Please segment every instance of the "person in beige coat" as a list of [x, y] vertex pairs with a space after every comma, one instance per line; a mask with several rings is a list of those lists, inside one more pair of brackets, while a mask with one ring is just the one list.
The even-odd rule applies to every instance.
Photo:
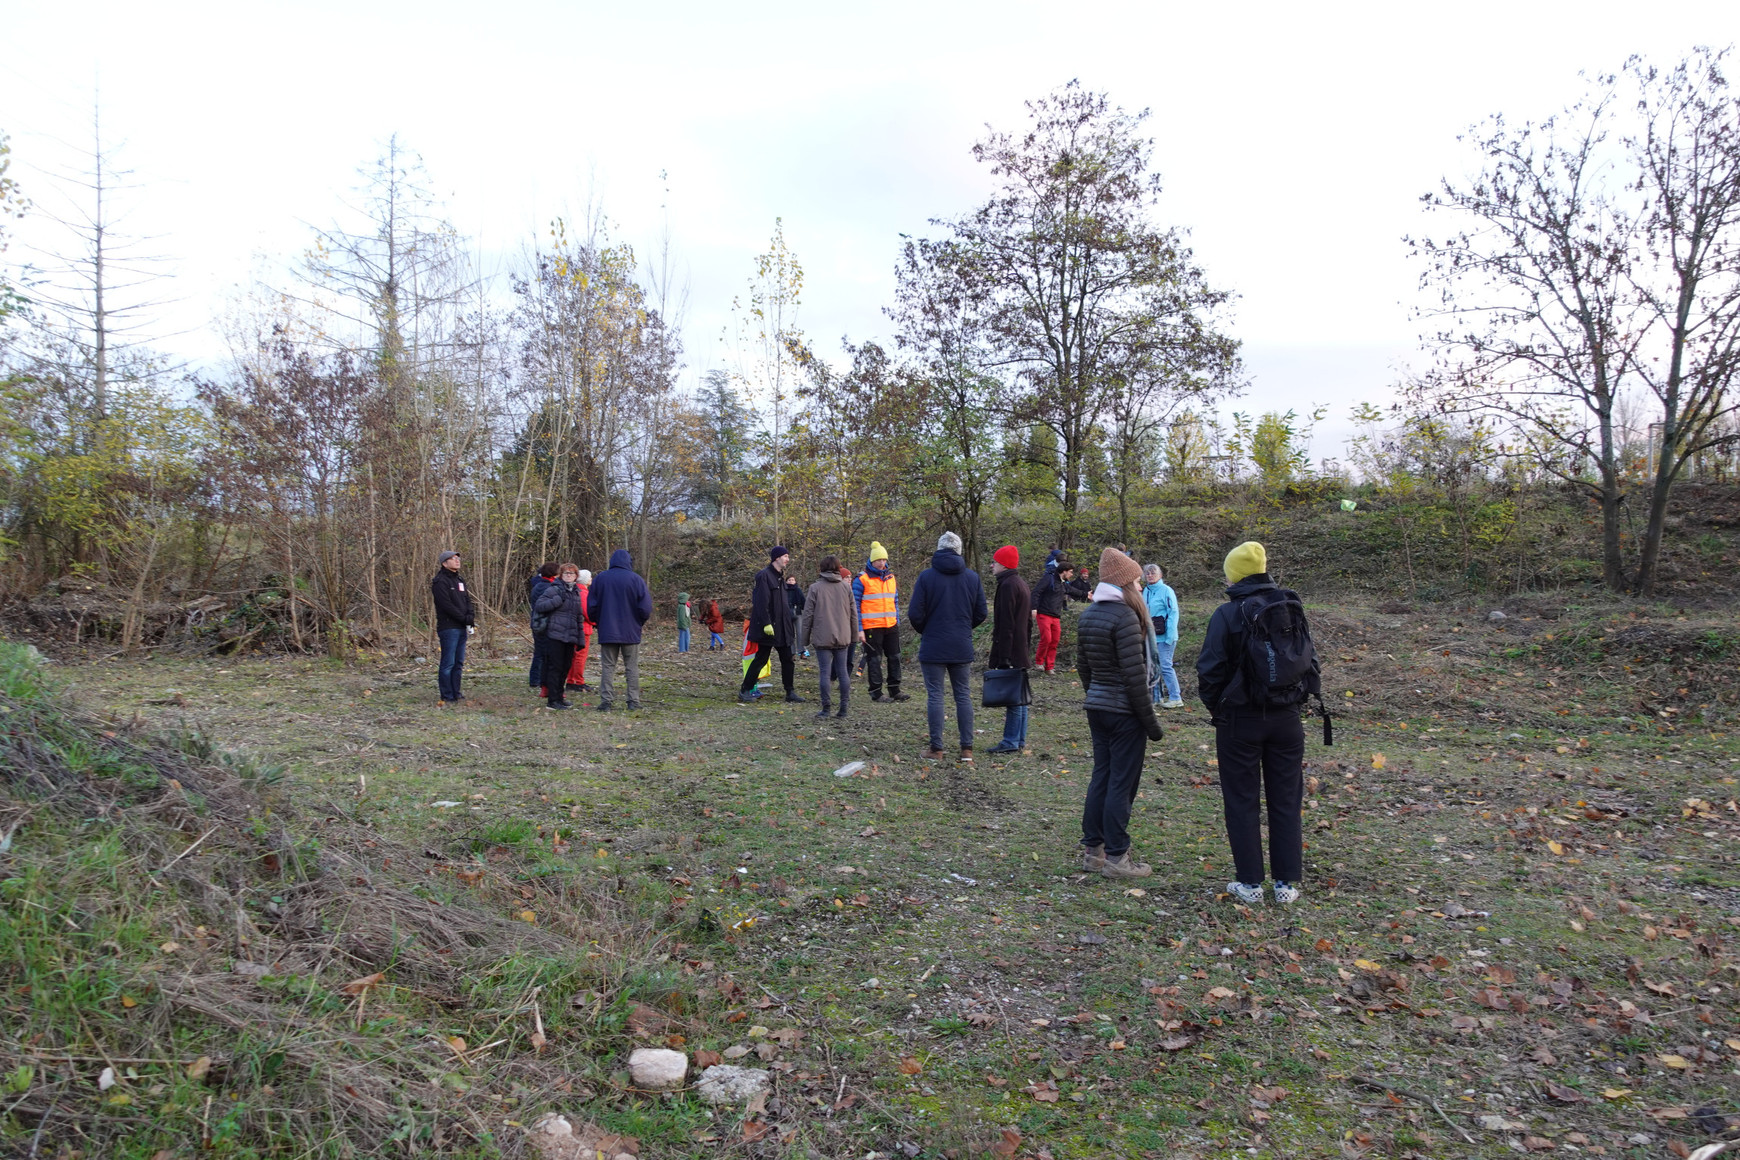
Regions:
[[820, 719], [830, 716], [830, 683], [837, 679], [839, 696], [838, 718], [846, 717], [850, 679], [848, 649], [854, 641], [863, 642], [863, 636], [850, 582], [843, 578], [837, 556], [827, 556], [820, 564], [819, 577], [809, 588], [799, 626], [798, 640], [800, 648], [814, 649], [819, 665]]

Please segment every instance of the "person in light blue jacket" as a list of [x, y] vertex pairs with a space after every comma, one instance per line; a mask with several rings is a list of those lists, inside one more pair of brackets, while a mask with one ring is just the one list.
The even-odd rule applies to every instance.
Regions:
[[1157, 564], [1148, 564], [1144, 570], [1144, 598], [1155, 630], [1155, 639], [1161, 680], [1154, 689], [1154, 703], [1167, 708], [1183, 708], [1181, 690], [1173, 663], [1173, 657], [1179, 634], [1179, 607], [1175, 592], [1165, 583], [1165, 570]]

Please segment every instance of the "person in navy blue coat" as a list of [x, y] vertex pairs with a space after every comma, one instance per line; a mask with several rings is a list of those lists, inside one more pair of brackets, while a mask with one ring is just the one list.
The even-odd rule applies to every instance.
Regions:
[[609, 567], [594, 578], [586, 599], [586, 619], [595, 626], [602, 653], [602, 674], [599, 681], [599, 712], [612, 710], [612, 680], [617, 658], [623, 658], [628, 710], [641, 709], [638, 658], [643, 625], [650, 619], [653, 609], [652, 597], [645, 580], [634, 571], [630, 552], [619, 548], [611, 555]]
[[918, 658], [925, 681], [929, 732], [929, 758], [936, 759], [946, 755], [942, 745], [943, 719], [943, 684], [946, 677], [954, 693], [962, 762], [973, 761], [973, 712], [970, 671], [974, 655], [972, 630], [987, 619], [988, 608], [979, 574], [967, 566], [960, 553], [962, 542], [954, 532], [944, 532], [930, 565], [916, 580], [907, 611], [908, 621], [921, 638]]

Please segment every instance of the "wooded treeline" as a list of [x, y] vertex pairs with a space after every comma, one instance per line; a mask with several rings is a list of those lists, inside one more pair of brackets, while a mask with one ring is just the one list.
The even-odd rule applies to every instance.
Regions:
[[[96, 137], [66, 260], [16, 265], [0, 285], [0, 529], [7, 596], [81, 584], [111, 606], [102, 631], [131, 648], [172, 630], [235, 647], [258, 642], [335, 654], [424, 638], [428, 581], [439, 549], [461, 550], [474, 593], [503, 612], [519, 604], [527, 571], [546, 558], [600, 568], [612, 547], [628, 546], [657, 586], [703, 528], [739, 541], [839, 547], [854, 559], [871, 537], [915, 542], [950, 527], [977, 560], [989, 531], [1069, 547], [1088, 534], [1139, 543], [1177, 507], [1245, 512], [1356, 499], [1383, 509], [1409, 560], [1439, 544], [1463, 556], [1462, 589], [1538, 582], [1538, 574], [1475, 565], [1507, 542], [1530, 493], [1563, 486], [1586, 494], [1603, 528], [1602, 581], [1613, 590], [1653, 591], [1670, 491], [1680, 480], [1731, 481], [1740, 467], [1740, 429], [1731, 384], [1740, 349], [1740, 122], [1718, 53], [1698, 52], [1666, 72], [1632, 61], [1554, 119], [1517, 128], [1497, 118], [1474, 135], [1484, 172], [1428, 199], [1452, 232], [1412, 242], [1439, 307], [1422, 320], [1435, 360], [1386, 411], [1360, 410], [1361, 433], [1338, 459], [1310, 459], [1310, 429], [1325, 411], [1220, 415], [1244, 379], [1228, 312], [1234, 296], [1196, 263], [1181, 227], [1162, 225], [1146, 120], [1073, 83], [1033, 102], [1019, 133], [990, 132], [973, 147], [993, 187], [986, 201], [900, 244], [886, 339], [821, 350], [801, 329], [804, 271], [779, 228], [751, 266], [716, 368], [691, 377], [680, 288], [669, 249], [647, 256], [615, 236], [602, 211], [550, 224], [504, 279], [483, 276], [468, 240], [441, 216], [415, 154], [390, 141], [341, 220], [316, 234], [282, 285], [256, 287], [222, 320], [232, 358], [191, 372], [168, 361], [139, 327], [154, 293], [147, 266], [111, 222], [115, 164]], [[0, 219], [33, 212], [0, 156]]]

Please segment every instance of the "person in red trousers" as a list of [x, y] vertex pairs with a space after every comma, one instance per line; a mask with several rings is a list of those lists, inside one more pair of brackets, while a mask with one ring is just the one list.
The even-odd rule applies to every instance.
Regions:
[[1054, 673], [1058, 648], [1061, 638], [1061, 620], [1067, 598], [1067, 585], [1074, 575], [1074, 567], [1060, 558], [1047, 563], [1043, 577], [1031, 589], [1033, 615], [1038, 631], [1038, 644], [1034, 656], [1034, 667], [1048, 674]]

